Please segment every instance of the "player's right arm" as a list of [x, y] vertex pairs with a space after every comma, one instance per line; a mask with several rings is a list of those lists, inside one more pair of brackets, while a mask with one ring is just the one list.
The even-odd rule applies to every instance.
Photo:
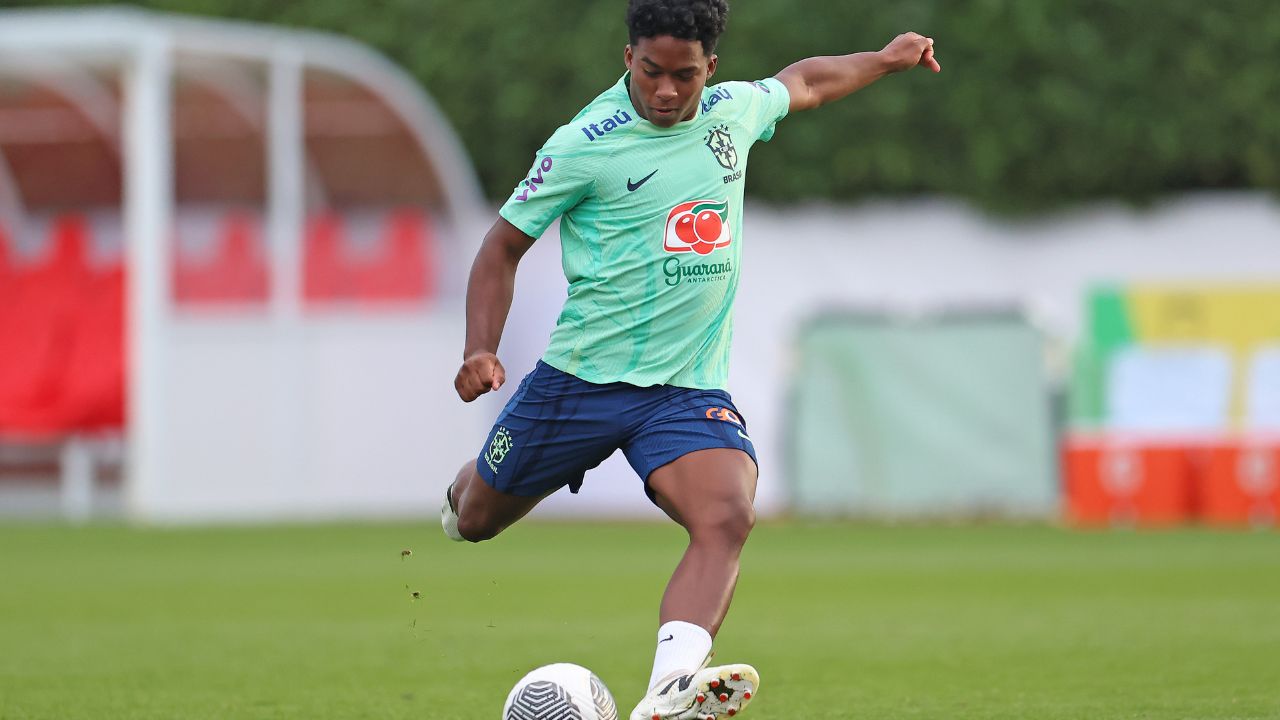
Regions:
[[589, 193], [594, 180], [590, 152], [591, 140], [572, 124], [558, 129], [536, 155], [527, 177], [518, 184], [499, 212], [499, 218], [485, 236], [469, 276], [466, 304], [466, 334], [463, 363], [455, 379], [455, 388], [462, 399], [468, 402], [485, 393], [499, 388], [505, 381], [505, 371], [496, 354], [513, 296], [516, 269], [520, 259], [556, 218], [570, 211]]
[[505, 381], [505, 371], [496, 354], [512, 301], [518, 263], [535, 241], [500, 215], [486, 235], [471, 269], [466, 296], [466, 337], [462, 365], [455, 379], [455, 388], [463, 401], [468, 402], [487, 392], [498, 389]]

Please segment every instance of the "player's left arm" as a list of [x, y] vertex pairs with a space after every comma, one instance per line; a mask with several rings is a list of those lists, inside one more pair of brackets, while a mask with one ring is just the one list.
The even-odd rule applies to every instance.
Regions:
[[811, 109], [844, 97], [867, 86], [886, 75], [922, 66], [938, 73], [941, 68], [934, 55], [933, 39], [911, 32], [900, 34], [880, 51], [858, 53], [840, 56], [823, 56], [806, 58], [790, 65], [777, 74], [776, 78], [785, 85], [790, 95], [789, 112]]

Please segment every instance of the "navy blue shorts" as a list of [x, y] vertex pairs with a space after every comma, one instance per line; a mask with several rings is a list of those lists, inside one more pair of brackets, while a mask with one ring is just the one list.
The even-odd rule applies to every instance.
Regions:
[[647, 480], [654, 470], [694, 451], [711, 448], [736, 448], [757, 459], [744, 422], [727, 392], [666, 386], [640, 387], [621, 382], [593, 384], [539, 361], [533, 371], [526, 376], [497, 419], [476, 462], [477, 471], [492, 488], [511, 495], [537, 497], [568, 484], [572, 492], [578, 492], [586, 471], [597, 466], [621, 447], [630, 465], [644, 482], [647, 495], [654, 499]]

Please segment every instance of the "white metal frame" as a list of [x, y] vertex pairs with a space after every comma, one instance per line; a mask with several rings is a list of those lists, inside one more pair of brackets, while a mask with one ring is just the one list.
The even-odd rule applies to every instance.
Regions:
[[[300, 241], [306, 203], [306, 172], [302, 99], [304, 70], [315, 67], [348, 78], [373, 91], [403, 119], [442, 178], [447, 218], [454, 228], [465, 229], [482, 208], [481, 193], [463, 149], [436, 106], [405, 72], [369, 48], [337, 35], [234, 22], [180, 17], [124, 8], [102, 9], [13, 10], [0, 13], [0, 66], [7, 73], [35, 77], [90, 65], [118, 68], [123, 80], [121, 149], [123, 154], [125, 259], [131, 272], [125, 309], [130, 319], [129, 352], [126, 507], [138, 514], [138, 501], [160, 477], [167, 445], [160, 393], [166, 368], [164, 340], [171, 322], [168, 230], [174, 218], [172, 88], [177, 53], [262, 62], [269, 67], [266, 140], [268, 173], [267, 230], [273, 261], [271, 318], [282, 333], [290, 333], [300, 314]], [[72, 439], [64, 451], [63, 503], [68, 518], [83, 519], [91, 508], [92, 464], [83, 441]], [[299, 342], [279, 342], [274, 371], [281, 384], [293, 383]], [[21, 215], [24, 209], [18, 186], [2, 173], [8, 166], [0, 161], [0, 209]], [[78, 96], [98, 96], [83, 81], [62, 94], [75, 104]], [[96, 109], [88, 116], [98, 130], [111, 131]], [[295, 452], [284, 451], [281, 458], [297, 457]]]

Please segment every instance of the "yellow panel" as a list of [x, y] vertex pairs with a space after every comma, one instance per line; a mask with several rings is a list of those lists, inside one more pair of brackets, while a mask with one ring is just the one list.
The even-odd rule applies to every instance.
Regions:
[[1217, 345], [1232, 353], [1235, 368], [1232, 413], [1234, 421], [1240, 422], [1245, 374], [1249, 359], [1260, 345], [1280, 339], [1280, 286], [1138, 286], [1130, 286], [1128, 298], [1136, 341], [1144, 344]]
[[1236, 350], [1249, 350], [1263, 342], [1280, 339], [1280, 285], [1261, 287], [1132, 286], [1128, 294], [1135, 333], [1139, 342], [1159, 344], [1166, 343], [1208, 343], [1225, 345]]

